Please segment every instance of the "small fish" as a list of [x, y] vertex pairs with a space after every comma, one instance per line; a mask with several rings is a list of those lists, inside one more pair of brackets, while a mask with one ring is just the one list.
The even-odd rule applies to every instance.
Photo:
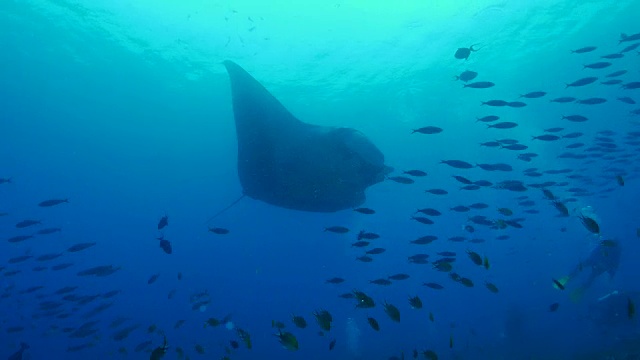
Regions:
[[329, 344], [329, 349], [330, 351], [333, 350], [336, 344], [336, 339], [333, 339]]
[[549, 307], [549, 312], [556, 312], [558, 309], [560, 305], [560, 304], [556, 302], [556, 303], [551, 304]]
[[385, 313], [386, 313], [391, 319], [392, 320], [396, 322], [400, 322], [400, 314], [399, 309], [395, 306], [386, 302], [385, 301], [383, 305]]
[[345, 280], [343, 278], [335, 277], [330, 279], [329, 279], [325, 281], [325, 283], [334, 284], [339, 284], [344, 282]]
[[38, 206], [43, 207], [49, 207], [57, 205], [64, 203], [68, 203], [69, 202], [68, 199], [52, 199], [50, 200], [46, 200], [39, 203]]
[[[297, 316], [293, 315], [292, 317], [292, 321], [296, 327], [301, 328], [305, 328], [307, 327], [307, 323], [303, 316]], [[350, 292], [349, 294], [351, 294]]]
[[375, 210], [369, 208], [363, 207], [359, 207], [361, 208], [356, 208], [352, 210], [354, 211], [362, 214], [371, 215], [376, 213]]
[[47, 229], [42, 229], [37, 232], [38, 235], [46, 235], [55, 233], [61, 231], [61, 228], [45, 228]]
[[443, 129], [438, 127], [432, 126], [426, 126], [428, 127], [424, 127], [412, 130], [412, 134], [418, 132], [416, 133], [425, 134], [437, 134], [442, 132], [444, 130]]
[[162, 216], [158, 223], [157, 228], [159, 231], [167, 226], [168, 226], [168, 215]]
[[387, 250], [383, 248], [376, 248], [366, 251], [366, 254], [371, 255], [375, 255], [384, 253]]
[[160, 241], [159, 246], [166, 254], [172, 254], [172, 246], [170, 241], [166, 239], [162, 238]]
[[380, 327], [378, 322], [375, 318], [369, 317], [368, 316], [367, 320], [369, 324], [373, 330], [378, 331], [380, 330]]
[[526, 94], [520, 95], [520, 97], [525, 98], [539, 98], [544, 96], [548, 93], [541, 91], [534, 91], [536, 92], [531, 92]]
[[69, 252], [78, 252], [89, 248], [97, 244], [95, 243], [97, 242], [89, 242], [85, 243], [80, 243], [73, 245], [66, 250]]
[[623, 177], [621, 175], [617, 175], [616, 178], [616, 180], [619, 186], [623, 186], [625, 185], [625, 181]]
[[389, 276], [388, 275], [388, 279], [394, 280], [396, 281], [409, 279], [407, 278], [411, 277], [407, 274], [401, 273], [397, 274], [396, 274]]
[[618, 59], [624, 57], [624, 54], [620, 53], [613, 53], [611, 54], [600, 56], [600, 58], [609, 59]]
[[380, 235], [376, 233], [371, 232], [367, 232], [363, 230], [361, 230], [358, 235], [357, 238], [359, 240], [364, 240], [362, 239], [369, 240], [374, 240], [380, 238]]
[[496, 85], [492, 82], [486, 81], [479, 81], [481, 82], [476, 82], [464, 84], [463, 87], [466, 88], [470, 88], [481, 89], [490, 88]]
[[423, 304], [421, 300], [418, 296], [412, 296], [414, 297], [409, 297], [408, 302], [409, 300], [410, 307], [413, 309], [421, 309], [423, 306]]
[[459, 80], [465, 82], [471, 81], [477, 77], [478, 73], [474, 71], [466, 70], [468, 71], [463, 71], [460, 75], [456, 76], [455, 75], [455, 80]]
[[404, 171], [403, 173], [411, 176], [420, 177], [427, 176], [427, 173], [421, 170], [407, 170], [409, 171]]
[[[577, 80], [571, 83], [566, 84], [565, 88], [572, 87], [579, 87], [591, 84], [598, 80], [598, 78], [596, 77], [586, 77]], [[562, 97], [564, 98], [555, 99], [556, 101], [552, 100], [552, 101], [557, 102], [571, 102], [575, 100], [575, 98], [567, 97]], [[558, 100], [562, 99], [562, 101]]]
[[[560, 98], [556, 98], [549, 101], [551, 102], [562, 103], [566, 103], [573, 102], [577, 99], [573, 97], [558, 97]], [[572, 85], [567, 85], [567, 87], [571, 86]], [[573, 85], [576, 86], [580, 86], [578, 85]], [[596, 79], [597, 81], [597, 78]]]
[[595, 62], [597, 63], [586, 64], [588, 65], [583, 65], [583, 68], [586, 69], [586, 68], [593, 69], [602, 69], [608, 67], [612, 65], [612, 63], [608, 62]]
[[588, 46], [574, 50], [571, 50], [571, 53], [578, 53], [578, 54], [591, 52], [597, 49], [597, 47], [595, 46]]
[[323, 230], [326, 232], [330, 232], [335, 233], [342, 234], [346, 233], [350, 231], [348, 228], [341, 226], [329, 226], [331, 227], [327, 227]]
[[487, 128], [506, 129], [510, 129], [514, 128], [518, 126], [518, 124], [513, 122], [498, 122], [500, 123], [493, 124], [489, 124], [488, 123]]
[[589, 119], [581, 115], [574, 115], [564, 116], [563, 114], [562, 118], [573, 122], [584, 122], [588, 120]]
[[579, 217], [582, 223], [585, 227], [588, 230], [592, 233], [597, 234], [601, 233], [600, 232], [600, 228], [598, 223], [593, 219], [584, 215], [580, 215]]
[[215, 227], [210, 227], [208, 231], [219, 235], [225, 235], [229, 233], [230, 232], [229, 230], [225, 228]]
[[488, 115], [490, 116], [485, 116], [481, 118], [477, 118], [477, 121], [475, 122], [486, 122], [484, 123], [496, 121], [500, 119], [500, 117], [495, 115]]
[[29, 227], [35, 225], [41, 224], [41, 221], [37, 220], [32, 220], [28, 219], [26, 220], [21, 221], [17, 223], [16, 223], [15, 227], [18, 228], [24, 228]]
[[490, 101], [482, 102], [481, 101], [481, 105], [486, 105], [494, 107], [501, 107], [508, 106], [509, 102], [502, 100], [488, 100]]
[[475, 44], [467, 48], [458, 48], [454, 54], [455, 59], [462, 59], [467, 60], [471, 53], [471, 52], [475, 52], [479, 50], [479, 49], [472, 48], [478, 44]]
[[407, 177], [401, 176], [392, 176], [386, 178], [388, 179], [401, 184], [413, 184], [415, 181], [412, 179]]
[[498, 293], [499, 291], [498, 287], [494, 284], [490, 282], [485, 282], [485, 286], [490, 292], [494, 293]]
[[627, 307], [627, 315], [630, 320], [634, 317], [635, 313], [635, 305], [631, 298], [628, 298]]
[[509, 102], [508, 101], [507, 106], [514, 108], [521, 108], [527, 106], [527, 104], [523, 102], [519, 101], [512, 101], [514, 102]]
[[147, 284], [152, 284], [157, 281], [158, 277], [159, 279], [160, 274], [155, 274], [151, 276], [150, 277], [147, 281]]

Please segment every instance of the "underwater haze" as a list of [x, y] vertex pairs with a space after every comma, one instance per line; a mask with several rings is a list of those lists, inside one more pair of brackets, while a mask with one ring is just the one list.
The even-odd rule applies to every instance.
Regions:
[[[640, 324], [635, 306], [640, 303], [640, 24], [640, 2], [634, 0], [446, 1], [240, 1], [2, 0], [0, 12], [0, 358], [29, 359], [640, 359]], [[299, 203], [299, 197], [327, 200], [320, 188], [354, 200], [336, 211]], [[301, 129], [336, 135], [318, 140]], [[244, 115], [251, 142], [241, 134]], [[364, 196], [348, 186], [364, 188]]]

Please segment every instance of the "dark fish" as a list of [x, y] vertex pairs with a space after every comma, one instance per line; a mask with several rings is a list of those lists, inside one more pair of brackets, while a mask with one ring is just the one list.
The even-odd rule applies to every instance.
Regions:
[[469, 204], [469, 208], [476, 209], [485, 209], [489, 207], [489, 205], [484, 203], [474, 203], [470, 205]]
[[532, 139], [534, 140], [551, 141], [555, 141], [560, 139], [560, 137], [555, 135], [549, 134], [545, 134], [543, 135], [537, 136], [533, 136]]
[[456, 76], [455, 77], [456, 80], [461, 80], [459, 81], [467, 82], [472, 80], [476, 78], [478, 74], [477, 72], [466, 70], [468, 71], [463, 71], [460, 75]]
[[325, 283], [334, 284], [339, 284], [344, 282], [345, 280], [343, 278], [335, 277], [330, 279], [329, 279], [325, 281]]
[[390, 276], [388, 276], [388, 279], [397, 281], [401, 280], [405, 280], [409, 278], [410, 277], [408, 274], [400, 273], [399, 274], [395, 274]]
[[325, 232], [330, 232], [342, 234], [346, 233], [350, 231], [348, 228], [341, 226], [332, 226], [324, 229]]
[[474, 184], [479, 186], [486, 187], [491, 186], [494, 184], [487, 180], [477, 180], [479, 181], [475, 181]]
[[456, 212], [467, 212], [471, 210], [470, 208], [466, 206], [459, 205], [451, 208], [449, 209]]
[[487, 125], [487, 128], [505, 129], [509, 129], [514, 128], [518, 126], [518, 124], [513, 122], [499, 122], [499, 123]]
[[412, 179], [407, 177], [401, 176], [392, 176], [386, 178], [388, 179], [401, 184], [413, 184], [415, 181]]
[[494, 164], [477, 164], [478, 167], [486, 171], [503, 171], [508, 172], [513, 170], [512, 166], [508, 164], [501, 163], [498, 163]]
[[427, 189], [429, 190], [425, 190], [425, 192], [430, 193], [436, 195], [445, 195], [449, 193], [445, 190], [441, 189]]
[[622, 83], [622, 80], [620, 79], [611, 79], [613, 80], [604, 81], [606, 82], [601, 82], [601, 84], [606, 85], [616, 85]]
[[392, 284], [392, 283], [390, 280], [386, 279], [375, 279], [368, 282], [370, 283], [383, 286], [388, 286]]
[[612, 65], [612, 63], [608, 62], [595, 62], [597, 63], [588, 64], [583, 66], [583, 68], [596, 69], [600, 69], [608, 67]]
[[358, 241], [354, 243], [353, 242], [351, 246], [354, 247], [365, 247], [369, 245], [371, 243], [367, 241]]
[[521, 144], [513, 144], [511, 145], [507, 145], [501, 146], [502, 149], [513, 150], [517, 151], [526, 150], [529, 148], [527, 145]]
[[485, 286], [490, 292], [494, 293], [498, 293], [499, 291], [498, 287], [494, 284], [490, 282], [485, 282]]
[[562, 136], [562, 138], [566, 138], [571, 139], [580, 137], [584, 135], [582, 132], [571, 132], [573, 133], [569, 133]]
[[380, 235], [375, 233], [369, 232], [367, 232], [363, 230], [361, 230], [358, 235], [357, 238], [359, 240], [365, 239], [368, 240], [374, 240], [379, 238], [380, 236]]
[[375, 255], [384, 253], [387, 250], [383, 248], [376, 248], [366, 251], [366, 254], [371, 255]]
[[616, 98], [620, 101], [629, 104], [636, 104], [636, 103], [632, 98], [628, 97], [618, 97], [620, 98]]
[[160, 274], [155, 274], [151, 276], [150, 276], [148, 280], [147, 279], [147, 284], [152, 284], [157, 281], [158, 277], [159, 279]]
[[356, 260], [366, 263], [372, 262], [373, 260], [373, 258], [369, 256], [365, 255], [363, 256], [357, 257]]
[[558, 309], [560, 305], [560, 304], [556, 302], [556, 303], [551, 304], [549, 307], [549, 312], [556, 312]]
[[597, 49], [597, 47], [595, 46], [589, 46], [581, 48], [575, 50], [571, 50], [571, 53], [586, 53], [591, 52]]
[[8, 242], [13, 243], [21, 242], [31, 238], [33, 238], [33, 236], [31, 235], [17, 235], [19, 236], [15, 236], [8, 239]]
[[8, 261], [9, 264], [14, 264], [18, 263], [23, 262], [33, 257], [34, 256], [28, 255], [21, 255], [23, 256], [19, 256], [11, 258]]
[[12, 181], [12, 178], [0, 178], [0, 184], [10, 183], [14, 183]]
[[509, 102], [502, 100], [488, 100], [490, 101], [482, 102], [481, 101], [481, 105], [486, 105], [494, 107], [501, 107], [508, 106]]
[[480, 49], [475, 49], [472, 47], [477, 45], [473, 45], [468, 48], [458, 48], [454, 54], [455, 59], [462, 59], [467, 60], [471, 53], [471, 52], [475, 52], [479, 50]]
[[485, 116], [481, 118], [477, 118], [477, 122], [491, 122], [496, 121], [500, 119], [500, 117], [495, 115], [488, 115], [490, 116]]
[[445, 287], [437, 283], [429, 282], [431, 283], [424, 283], [423, 285], [428, 287], [432, 289], [439, 290], [445, 289], [443, 288]]
[[428, 127], [424, 127], [412, 130], [412, 134], [418, 132], [416, 133], [427, 134], [435, 134], [440, 133], [444, 130], [443, 129], [438, 127], [432, 126], [426, 126]]
[[396, 322], [400, 322], [400, 313], [397, 307], [393, 305], [386, 302], [385, 301], [383, 305], [385, 313], [386, 313], [391, 319], [392, 320]]
[[439, 216], [443, 214], [439, 211], [435, 209], [431, 208], [422, 208], [424, 209], [419, 209], [416, 211], [429, 216]]
[[63, 253], [51, 253], [53, 254], [48, 254], [42, 255], [36, 258], [37, 261], [47, 261], [55, 259], [63, 255]]
[[621, 33], [619, 41], [619, 44], [624, 42], [635, 41], [640, 40], [640, 33], [632, 34], [633, 35], [628, 35], [624, 33]]
[[527, 106], [527, 104], [523, 102], [519, 101], [512, 101], [514, 102], [509, 102], [508, 101], [507, 106], [514, 108], [521, 108]]
[[609, 59], [618, 59], [624, 57], [624, 54], [620, 53], [613, 53], [611, 54], [600, 56], [600, 58]]
[[630, 45], [626, 47], [622, 50], [619, 52], [624, 53], [634, 50], [640, 46], [640, 43], [637, 43]]
[[225, 235], [229, 233], [230, 232], [229, 230], [225, 228], [215, 227], [211, 228], [211, 226], [208, 231], [219, 235]]
[[625, 70], [620, 70], [616, 71], [605, 76], [608, 77], [617, 77], [625, 74], [629, 71]]
[[19, 222], [14, 226], [17, 228], [24, 228], [39, 224], [41, 224], [41, 221], [37, 220], [33, 220], [27, 219], [29, 220], [24, 220], [20, 222]]
[[553, 128], [544, 129], [544, 132], [554, 133], [563, 131], [565, 129], [561, 127], [555, 127]]
[[366, 215], [375, 214], [375, 210], [368, 208], [363, 207], [359, 208], [353, 209], [353, 211], [363, 214], [368, 214]]
[[458, 181], [463, 184], [470, 185], [468, 184], [473, 184], [473, 182], [465, 177], [459, 176], [454, 175], [453, 177]]
[[480, 144], [481, 146], [492, 147], [500, 147], [501, 145], [501, 143], [497, 141], [488, 141], [490, 142], [485, 142]]
[[159, 246], [166, 254], [172, 254], [172, 246], [170, 241], [166, 239], [162, 238], [160, 241]]
[[638, 82], [630, 82], [622, 85], [622, 88], [625, 89], [629, 90], [632, 89], [640, 89], [640, 81], [636, 81]]
[[42, 229], [37, 232], [38, 235], [44, 235], [56, 233], [61, 231], [61, 228], [45, 228], [47, 229]]
[[[557, 98], [550, 100], [550, 102], [565, 103], [573, 102], [577, 99], [573, 97], [560, 97], [558, 98]], [[581, 86], [579, 85], [567, 85], [567, 87], [570, 86]], [[598, 79], [596, 78], [595, 78], [596, 80]]]
[[53, 271], [58, 271], [63, 270], [72, 266], [73, 266], [73, 263], [63, 263], [52, 266], [51, 269]]
[[616, 176], [616, 180], [618, 184], [618, 185], [623, 186], [625, 185], [625, 182], [623, 177], [619, 175]]
[[563, 114], [562, 118], [563, 120], [565, 119], [574, 122], [584, 122], [588, 120], [589, 119], [581, 115], [574, 115], [564, 116]]
[[469, 88], [474, 88], [479, 89], [490, 88], [496, 85], [492, 82], [486, 81], [481, 81], [479, 82], [470, 83], [464, 84], [464, 86], [462, 87]]
[[80, 243], [73, 245], [66, 250], [69, 252], [78, 252], [89, 248], [97, 244], [95, 243], [97, 242], [89, 242], [85, 243]]
[[429, 244], [436, 240], [437, 240], [437, 236], [427, 235], [428, 236], [423, 236], [417, 239], [410, 241], [410, 243], [420, 245], [424, 245]]
[[627, 307], [627, 316], [631, 321], [635, 315], [635, 305], [633, 301], [628, 296]]
[[462, 169], [468, 169], [473, 168], [473, 165], [467, 162], [459, 160], [443, 160], [439, 163], [443, 163], [455, 168]]
[[336, 339], [333, 339], [329, 344], [329, 349], [330, 351], [333, 350], [336, 344]]
[[[593, 83], [599, 79], [596, 77], [585, 77], [568, 84], [566, 84], [566, 88], [571, 87], [578, 87], [587, 85]], [[568, 101], [561, 101], [562, 102], [570, 102]], [[568, 97], [566, 98], [561, 98], [564, 99], [568, 99]], [[557, 102], [561, 102], [559, 101], [557, 101]]]
[[371, 317], [368, 317], [367, 320], [372, 329], [376, 331], [379, 331], [380, 329], [379, 322], [378, 324], [377, 320]]
[[541, 91], [534, 91], [536, 92], [532, 92], [522, 95], [520, 95], [520, 97], [525, 98], [539, 98], [544, 96], [548, 93]]
[[69, 202], [68, 199], [53, 199], [49, 200], [43, 201], [38, 204], [38, 206], [43, 207], [49, 207], [57, 205], [64, 203], [68, 203]]
[[423, 306], [423, 304], [420, 298], [417, 296], [412, 297], [410, 296], [408, 300], [409, 300], [410, 307], [414, 309], [421, 309]]
[[589, 98], [575, 101], [577, 102], [575, 103], [590, 105], [594, 105], [601, 104], [607, 102], [607, 100], [603, 98], [599, 98], [595, 97], [596, 98]]
[[411, 219], [412, 219], [426, 225], [430, 225], [434, 224], [433, 220], [430, 219], [426, 217], [416, 216], [412, 216]]
[[426, 172], [419, 170], [410, 170], [402, 172], [411, 176], [420, 177], [426, 176], [427, 174]]
[[591, 233], [598, 234], [600, 233], [600, 228], [598, 223], [593, 219], [584, 215], [580, 215], [579, 217], [581, 221], [585, 228], [591, 232]]
[[93, 276], [102, 277], [110, 275], [114, 273], [120, 269], [120, 267], [115, 267], [112, 265], [100, 265], [102, 266], [97, 266], [84, 270], [81, 271], [76, 274], [79, 276]]
[[168, 226], [168, 215], [162, 216], [158, 223], [157, 228], [159, 230], [163, 229], [164, 227]]

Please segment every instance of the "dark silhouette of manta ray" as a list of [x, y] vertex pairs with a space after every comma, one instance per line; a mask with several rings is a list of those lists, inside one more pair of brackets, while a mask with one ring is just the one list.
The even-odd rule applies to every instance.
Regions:
[[383, 180], [392, 169], [384, 164], [384, 157], [380, 150], [359, 131], [349, 128], [321, 126], [304, 123], [295, 117], [253, 77], [233, 61], [224, 61], [231, 83], [233, 109], [236, 123], [238, 150], [238, 174], [244, 195], [279, 207], [314, 212], [333, 212], [358, 206], [365, 202], [365, 189]]

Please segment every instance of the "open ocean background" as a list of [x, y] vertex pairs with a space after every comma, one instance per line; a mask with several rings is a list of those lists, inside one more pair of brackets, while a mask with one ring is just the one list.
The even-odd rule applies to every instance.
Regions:
[[[195, 359], [364, 359], [413, 358], [412, 350], [436, 352], [440, 359], [638, 359], [640, 334], [637, 315], [622, 325], [609, 327], [595, 321], [589, 307], [611, 291], [639, 292], [640, 210], [640, 132], [638, 106], [617, 100], [626, 95], [640, 102], [640, 90], [600, 84], [615, 70], [627, 70], [622, 83], [640, 81], [640, 48], [613, 60], [600, 59], [639, 41], [617, 44], [621, 33], [639, 34], [640, 1], [311, 1], [241, 1], [1, 0], [0, 11], [0, 178], [12, 180], [0, 188], [0, 267], [0, 358], [7, 358], [26, 342], [25, 359], [145, 359], [166, 337], [170, 347], [164, 359], [190, 358]], [[307, 123], [357, 128], [376, 144], [399, 176], [401, 170], [422, 169], [429, 175], [409, 185], [386, 181], [369, 188], [365, 205], [377, 212], [371, 216], [348, 210], [326, 214], [287, 210], [246, 198], [207, 225], [206, 220], [242, 194], [236, 171], [236, 141], [229, 80], [221, 61], [234, 60], [256, 78], [297, 117]], [[617, 239], [623, 251], [616, 276], [601, 275], [578, 302], [551, 282], [567, 274], [604, 239]], [[427, 252], [432, 262], [444, 250], [458, 253], [453, 271], [473, 280], [475, 287], [465, 287], [427, 265], [409, 264], [407, 256]], [[493, 182], [518, 179], [528, 185], [523, 193], [489, 187], [464, 191], [452, 175]], [[370, 247], [386, 248], [369, 263], [354, 260], [365, 251], [351, 246], [360, 229], [381, 234]], [[522, 228], [495, 229], [476, 225], [474, 234], [463, 230], [472, 215], [483, 215], [492, 220], [519, 218]], [[506, 163], [514, 169], [509, 172], [455, 169], [439, 162], [454, 159], [475, 163]], [[278, 342], [273, 321], [282, 321], [299, 342], [299, 351], [286, 351]], [[495, 82], [495, 88], [465, 89], [454, 77], [467, 69], [479, 72], [477, 80]], [[554, 182], [547, 188], [567, 202], [571, 215], [563, 218], [535, 184]], [[377, 301], [374, 309], [356, 309], [354, 300], [338, 297], [357, 288]], [[443, 213], [432, 226], [411, 220], [416, 208], [434, 207]], [[518, 140], [529, 148], [520, 152], [478, 145], [505, 137]], [[561, 133], [582, 132], [580, 139], [531, 140], [551, 127], [564, 127]], [[169, 226], [162, 231], [174, 248], [170, 256], [158, 247], [157, 220], [168, 214]], [[333, 316], [332, 330], [321, 336], [312, 312], [326, 308]], [[491, 115], [519, 124], [513, 129], [490, 129], [475, 118]], [[601, 105], [549, 102], [559, 96], [607, 98]], [[81, 271], [106, 264], [120, 269], [107, 277], [78, 276]], [[586, 210], [600, 224], [601, 236], [590, 234], [577, 217]], [[368, 281], [404, 272], [411, 278], [382, 287]], [[479, 106], [490, 99], [527, 102], [524, 108]], [[491, 269], [475, 266], [464, 251], [474, 250], [491, 261]], [[14, 236], [31, 235], [44, 228], [61, 228], [60, 232], [9, 243]], [[565, 84], [586, 76], [600, 77], [593, 85], [565, 89]], [[385, 301], [398, 307], [402, 321], [394, 322], [382, 310]], [[483, 202], [489, 207], [460, 214], [449, 208]], [[454, 58], [455, 49], [478, 44], [467, 61]], [[431, 135], [410, 133], [423, 126], [439, 126], [444, 132]], [[440, 238], [427, 246], [408, 243], [425, 234]], [[309, 327], [300, 330], [291, 321], [292, 314], [305, 316]], [[69, 199], [69, 203], [44, 208], [37, 205], [47, 199]], [[424, 303], [423, 309], [411, 309], [406, 298], [418, 295]], [[204, 327], [206, 319], [229, 316], [227, 324]], [[583, 69], [583, 65], [600, 61], [613, 63], [605, 69]], [[578, 113], [590, 119], [578, 124], [560, 117]], [[20, 230], [15, 224], [28, 218], [43, 223]], [[548, 92], [543, 98], [521, 99], [519, 95], [534, 91]], [[352, 230], [346, 235], [323, 230], [336, 224]], [[251, 335], [252, 350], [238, 337], [238, 328]], [[67, 251], [74, 243], [96, 243], [79, 252]], [[434, 187], [449, 191], [444, 197], [423, 192]], [[569, 51], [593, 45], [598, 49], [580, 55]], [[230, 229], [227, 235], [212, 234], [207, 226]], [[367, 317], [378, 319], [380, 332], [369, 327]], [[538, 154], [528, 162], [517, 158], [521, 152]], [[324, 283], [333, 276], [346, 279], [341, 285]], [[440, 291], [421, 285], [427, 281], [444, 285]], [[491, 293], [483, 282], [495, 283], [500, 293]], [[498, 207], [514, 210], [510, 218], [498, 213]], [[579, 159], [559, 155], [568, 152], [587, 156]], [[564, 148], [577, 141], [585, 144], [579, 149]], [[465, 235], [464, 243], [446, 240]], [[77, 287], [64, 294], [56, 292], [65, 287]], [[114, 334], [129, 329], [122, 339]]]

